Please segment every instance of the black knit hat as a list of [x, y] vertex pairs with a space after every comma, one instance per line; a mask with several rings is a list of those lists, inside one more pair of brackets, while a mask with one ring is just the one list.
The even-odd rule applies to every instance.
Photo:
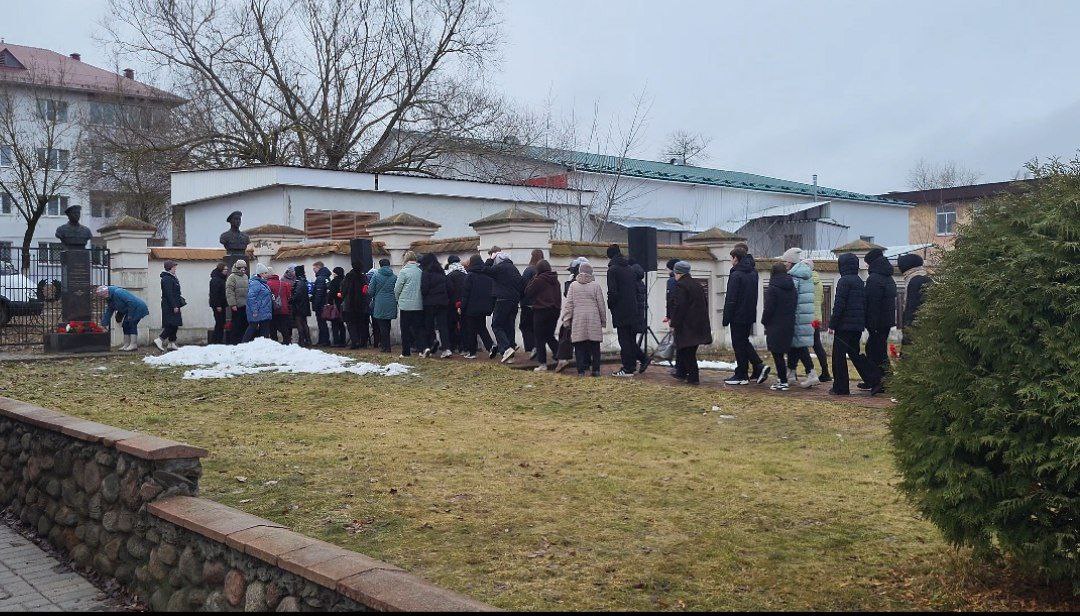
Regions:
[[606, 254], [609, 259], [615, 258], [615, 257], [620, 255], [621, 253], [620, 247], [616, 244], [611, 244], [607, 249]]
[[916, 254], [909, 253], [900, 256], [897, 261], [898, 268], [902, 274], [903, 273], [911, 269], [922, 266], [924, 262], [922, 257]]
[[297, 265], [294, 267], [294, 271], [297, 278], [301, 278], [305, 277], [304, 265]]
[[867, 253], [864, 257], [864, 262], [869, 263], [875, 261], [884, 256], [883, 250], [879, 248], [874, 248]]
[[672, 258], [667, 261], [666, 265], [666, 269], [672, 271], [674, 270], [674, 266], [679, 260], [680, 259]]

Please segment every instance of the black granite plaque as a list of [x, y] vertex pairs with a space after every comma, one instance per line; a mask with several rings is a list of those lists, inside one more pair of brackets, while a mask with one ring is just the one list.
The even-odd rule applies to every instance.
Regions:
[[75, 321], [92, 321], [91, 301], [92, 297], [91, 262], [90, 250], [68, 248], [62, 252], [62, 317], [64, 323]]

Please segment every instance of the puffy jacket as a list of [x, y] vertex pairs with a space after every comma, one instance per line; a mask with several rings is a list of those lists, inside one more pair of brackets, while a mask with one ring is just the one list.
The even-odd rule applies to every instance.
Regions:
[[493, 282], [493, 296], [496, 301], [520, 301], [523, 290], [522, 277], [516, 266], [511, 260], [507, 259], [501, 262], [490, 265], [484, 265], [480, 272], [492, 278]]
[[641, 265], [634, 263], [631, 268], [635, 275], [636, 279], [635, 287], [636, 295], [638, 321], [636, 325], [636, 331], [643, 333], [647, 330], [648, 325], [647, 320], [648, 290], [645, 282], [646, 274], [644, 269]]
[[145, 302], [124, 288], [116, 286], [109, 286], [109, 295], [105, 312], [101, 324], [107, 328], [114, 313], [119, 313], [124, 315], [125, 320], [132, 321], [137, 321], [149, 315], [149, 309]]
[[834, 301], [829, 324], [830, 328], [837, 331], [862, 332], [865, 328], [865, 310], [866, 306], [864, 282], [859, 275], [859, 259], [855, 254], [845, 253], [839, 256], [838, 265], [840, 277], [836, 284], [834, 291]]
[[916, 275], [910, 277], [907, 283], [905, 298], [905, 305], [903, 313], [903, 327], [910, 327], [914, 322], [915, 317], [924, 300], [924, 291], [933, 283], [932, 278], [920, 269]]
[[526, 287], [525, 295], [534, 310], [557, 309], [561, 308], [562, 298], [557, 274], [549, 269], [545, 271], [536, 273]]
[[521, 288], [522, 292], [521, 305], [524, 308], [532, 307], [532, 303], [525, 290], [536, 275], [537, 271], [535, 265], [528, 265], [522, 273]]
[[460, 295], [462, 315], [475, 317], [482, 316], [490, 316], [494, 309], [494, 297], [493, 293], [494, 283], [491, 277], [483, 273], [485, 267], [482, 263], [467, 269], [467, 274], [463, 282]]
[[311, 296], [311, 305], [312, 309], [316, 315], [320, 315], [321, 309], [329, 302], [328, 287], [330, 278], [332, 274], [331, 270], [324, 266], [317, 271], [315, 280]]
[[401, 311], [418, 311], [423, 310], [422, 283], [423, 272], [417, 263], [409, 261], [401, 270], [397, 277], [394, 289], [394, 294]]
[[181, 309], [186, 303], [181, 293], [181, 287], [179, 281], [176, 276], [168, 272], [163, 272], [160, 274], [161, 282], [161, 298], [162, 324], [178, 327], [183, 326], [182, 314], [175, 309]]
[[[340, 307], [344, 317], [350, 320], [356, 320], [369, 313], [370, 309], [371, 286], [366, 275], [360, 269], [352, 268], [338, 285], [342, 298]], [[365, 295], [365, 287], [368, 287]]]
[[220, 308], [224, 309], [228, 307], [226, 291], [226, 283], [227, 277], [217, 266], [210, 272], [209, 295], [209, 306], [213, 309]]
[[768, 286], [764, 289], [764, 305], [761, 322], [765, 329], [768, 351], [775, 353], [788, 353], [792, 347], [792, 342], [794, 338], [798, 297], [796, 287], [792, 277], [788, 273], [771, 275]]
[[291, 316], [291, 308], [292, 282], [286, 281], [282, 281], [275, 273], [267, 278], [266, 283], [271, 292], [272, 296], [279, 298], [280, 307], [273, 308], [273, 312], [275, 316]]
[[713, 344], [708, 311], [708, 298], [702, 285], [688, 274], [677, 280], [672, 306], [671, 326], [674, 332], [674, 343], [678, 349], [694, 346]]
[[618, 254], [609, 261], [607, 273], [607, 304], [612, 316], [612, 325], [617, 328], [630, 327], [638, 331], [642, 320], [639, 314], [639, 306], [637, 286], [637, 276], [625, 257]]
[[894, 268], [884, 256], [880, 254], [868, 263], [869, 274], [865, 285], [866, 293], [866, 329], [872, 331], [887, 331], [896, 325], [896, 303], [897, 289], [893, 276]]
[[272, 320], [273, 316], [271, 292], [269, 287], [266, 282], [257, 276], [252, 276], [248, 282], [248, 289], [246, 297], [246, 310], [249, 323], [259, 323]]
[[421, 260], [421, 293], [424, 306], [448, 306], [450, 296], [446, 274], [438, 262], [435, 256], [427, 253]]
[[395, 290], [398, 279], [390, 266], [381, 266], [371, 277], [369, 284], [369, 294], [372, 317], [382, 320], [393, 320], [397, 318], [398, 310], [398, 301], [395, 294]]
[[676, 288], [677, 280], [672, 272], [666, 282], [665, 305], [665, 316], [670, 319], [674, 294]]
[[289, 301], [290, 310], [293, 316], [302, 318], [311, 316], [312, 312], [310, 299], [308, 291], [308, 283], [305, 277], [298, 276], [292, 285], [291, 294]]
[[244, 308], [246, 305], [248, 289], [248, 278], [246, 273], [240, 271], [238, 265], [243, 264], [246, 266], [246, 262], [239, 260], [233, 266], [231, 272], [226, 281], [226, 299], [228, 306], [233, 307]]
[[457, 263], [450, 266], [447, 272], [447, 285], [449, 296], [449, 304], [453, 309], [460, 303], [462, 290], [467, 276], [467, 272], [463, 264]]
[[340, 268], [335, 268], [334, 275], [327, 284], [328, 301], [334, 303], [341, 311], [343, 302], [342, 292], [341, 288], [345, 275]]
[[575, 280], [570, 286], [561, 311], [561, 320], [565, 323], [569, 323], [571, 339], [574, 343], [586, 341], [603, 341], [603, 330], [607, 324], [604, 293], [599, 283], [595, 281], [592, 275], [585, 273], [579, 273]]
[[755, 266], [755, 261], [752, 255], [747, 254], [731, 269], [727, 283], [722, 323], [725, 327], [732, 324], [746, 325], [755, 323], [757, 319], [758, 290], [759, 278]]
[[794, 335], [791, 347], [796, 348], [813, 347], [814, 331], [812, 323], [815, 319], [814, 304], [814, 287], [812, 279], [812, 271], [808, 263], [804, 261], [797, 264], [788, 272], [793, 279], [798, 293]]

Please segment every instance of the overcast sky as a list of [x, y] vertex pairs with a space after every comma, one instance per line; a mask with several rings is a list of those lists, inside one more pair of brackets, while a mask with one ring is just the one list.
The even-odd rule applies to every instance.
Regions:
[[[871, 193], [906, 189], [908, 170], [922, 158], [931, 162], [953, 160], [982, 174], [981, 181], [1010, 180], [1032, 156], [1072, 155], [1080, 145], [1080, 79], [1076, 78], [1076, 58], [1080, 56], [1080, 1], [997, 2], [986, 0], [746, 1], [510, 0], [503, 5], [505, 44], [496, 86], [519, 104], [542, 108], [550, 99], [557, 112], [592, 119], [594, 106], [604, 122], [631, 114], [635, 97], [645, 89], [652, 104], [639, 158], [658, 158], [666, 135], [676, 128], [699, 132], [712, 138], [707, 166], [806, 181], [816, 172], [822, 185]], [[6, 0], [0, 35], [10, 42], [82, 54], [84, 60], [110, 68], [114, 61], [92, 40], [105, 0]]]

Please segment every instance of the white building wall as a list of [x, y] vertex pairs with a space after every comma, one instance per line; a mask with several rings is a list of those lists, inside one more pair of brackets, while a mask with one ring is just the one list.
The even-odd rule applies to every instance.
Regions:
[[[856, 240], [863, 236], [872, 236], [874, 243], [884, 246], [901, 246], [909, 243], [909, 208], [857, 202], [834, 201], [831, 206], [832, 217], [839, 222], [849, 226], [845, 243]], [[829, 249], [837, 247], [832, 245]]]

